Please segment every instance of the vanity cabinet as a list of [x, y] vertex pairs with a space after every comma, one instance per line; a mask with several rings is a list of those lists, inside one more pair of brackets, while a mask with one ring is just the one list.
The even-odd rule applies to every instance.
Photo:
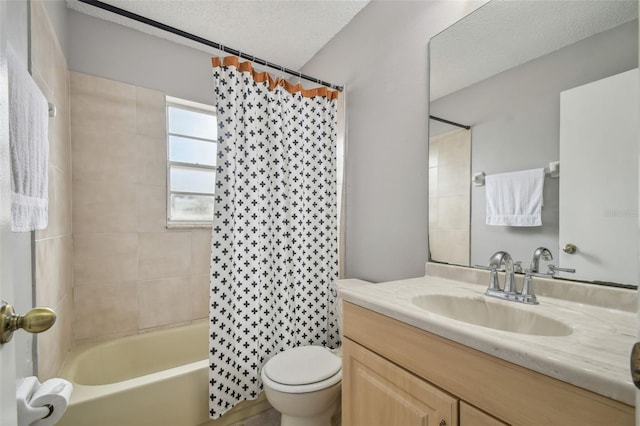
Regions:
[[544, 425], [614, 425], [619, 426], [634, 425], [634, 407], [508, 362], [345, 301], [344, 306], [343, 385], [343, 424], [347, 426], [400, 425], [459, 426]]

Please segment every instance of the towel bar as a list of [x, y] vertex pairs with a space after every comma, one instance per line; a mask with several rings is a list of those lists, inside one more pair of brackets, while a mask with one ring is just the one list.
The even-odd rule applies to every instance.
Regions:
[[[560, 165], [560, 161], [554, 161], [549, 163], [548, 167], [545, 167], [544, 171], [546, 176], [553, 178], [559, 177]], [[483, 172], [477, 172], [473, 174], [472, 179], [472, 184], [475, 186], [485, 186], [485, 178], [486, 174], [482, 171]]]

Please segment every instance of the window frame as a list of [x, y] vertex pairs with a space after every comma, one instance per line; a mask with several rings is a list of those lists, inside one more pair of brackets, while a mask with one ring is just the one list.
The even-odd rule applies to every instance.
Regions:
[[186, 162], [174, 161], [170, 160], [170, 137], [173, 136], [199, 141], [213, 143], [217, 145], [217, 134], [215, 139], [209, 139], [169, 132], [169, 107], [210, 115], [217, 118], [216, 111], [214, 106], [174, 97], [166, 96], [165, 117], [166, 115], [166, 130], [165, 134], [166, 154], [166, 225], [167, 229], [191, 228], [212, 228], [213, 217], [209, 220], [202, 221], [186, 220], [176, 220], [171, 218], [171, 194], [179, 194], [202, 196], [209, 196], [213, 197], [215, 193], [203, 193], [171, 190], [171, 167], [175, 166], [198, 170], [212, 170], [216, 172], [217, 166], [203, 165]]

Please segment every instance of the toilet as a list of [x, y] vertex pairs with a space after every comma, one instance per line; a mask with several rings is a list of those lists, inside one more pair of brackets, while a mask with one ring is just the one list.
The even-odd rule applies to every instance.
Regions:
[[272, 407], [281, 413], [281, 426], [331, 426], [333, 415], [338, 413], [340, 406], [341, 384], [342, 374], [341, 357], [329, 349], [319, 346], [303, 346], [285, 350], [268, 360], [261, 371], [261, 376], [266, 396]]

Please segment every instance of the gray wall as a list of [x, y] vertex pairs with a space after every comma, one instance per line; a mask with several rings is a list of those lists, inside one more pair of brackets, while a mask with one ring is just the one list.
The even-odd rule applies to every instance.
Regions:
[[[432, 102], [430, 113], [472, 126], [472, 173], [481, 171], [490, 174], [544, 167], [559, 158], [560, 92], [589, 82], [638, 67], [638, 20], [634, 21], [576, 43]], [[558, 259], [559, 179], [546, 178], [542, 219], [543, 227], [527, 228], [487, 226], [485, 222], [485, 187], [472, 187], [471, 240], [471, 264], [487, 264], [491, 254], [499, 250], [506, 250], [527, 267], [535, 247], [544, 246], [550, 249], [554, 257]], [[432, 124], [432, 130], [441, 129], [442, 125]], [[436, 40], [431, 49], [438, 48]]]
[[485, 2], [441, 1], [372, 1], [355, 18], [303, 67], [304, 72], [334, 83], [346, 84], [347, 119], [346, 206], [346, 276], [376, 281], [385, 281], [422, 276], [427, 258], [428, 164], [428, 74], [427, 45], [430, 38]]
[[69, 28], [69, 50], [68, 63], [70, 71], [76, 71], [138, 86], [160, 91], [172, 96], [208, 104], [213, 104], [213, 95], [211, 57], [216, 55], [213, 50], [209, 53], [182, 45], [110, 22], [69, 10], [67, 19]]

